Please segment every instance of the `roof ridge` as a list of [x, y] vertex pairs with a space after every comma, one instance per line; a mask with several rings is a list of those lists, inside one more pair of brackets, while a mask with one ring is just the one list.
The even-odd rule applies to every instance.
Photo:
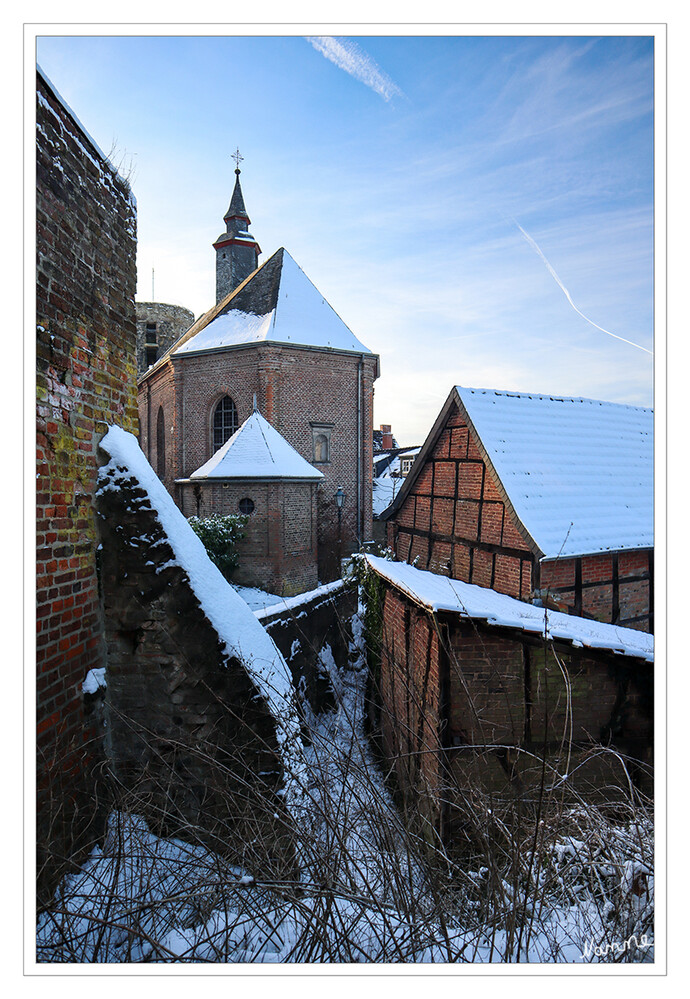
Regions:
[[455, 388], [459, 393], [463, 392], [478, 393], [513, 398], [519, 398], [540, 399], [552, 401], [575, 402], [588, 403], [593, 405], [612, 406], [648, 412], [654, 412], [653, 407], [640, 406], [629, 403], [622, 403], [581, 396], [570, 396], [553, 393], [534, 392], [525, 390], [506, 390], [487, 388], [478, 388], [456, 384]]

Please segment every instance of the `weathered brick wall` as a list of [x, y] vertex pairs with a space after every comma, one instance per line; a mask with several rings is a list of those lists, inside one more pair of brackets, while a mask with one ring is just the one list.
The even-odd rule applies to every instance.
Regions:
[[454, 405], [434, 449], [399, 510], [388, 526], [388, 541], [399, 559], [415, 564], [420, 568], [494, 589], [522, 599], [528, 598], [533, 585], [534, 555], [503, 498], [494, 475], [486, 465], [467, 426]]
[[500, 634], [481, 632], [472, 624], [453, 620], [448, 631], [448, 641], [450, 646], [449, 669], [449, 724], [452, 741], [475, 745], [512, 746], [522, 744], [525, 727], [525, 684], [522, 646], [514, 640]]
[[383, 636], [380, 684], [382, 746], [384, 753], [394, 765], [403, 799], [418, 808], [422, 816], [437, 827], [440, 820], [442, 779], [441, 706], [441, 684], [438, 637], [428, 616], [392, 589], [387, 587], [384, 598], [382, 624]]
[[[140, 376], [161, 356], [190, 328], [194, 321], [194, 314], [187, 309], [179, 306], [156, 302], [136, 302], [136, 316], [137, 334], [136, 339], [137, 369]], [[149, 342], [155, 344], [156, 351], [152, 358], [148, 357], [147, 346]], [[155, 330], [149, 330], [148, 325], [155, 325]]]
[[[37, 519], [37, 714], [39, 870], [50, 855], [68, 856], [70, 831], [50, 826], [60, 808], [67, 827], [72, 815], [70, 800], [88, 792], [87, 772], [93, 743], [100, 735], [85, 713], [82, 685], [88, 671], [104, 664], [96, 562], [97, 537], [93, 509], [97, 443], [109, 422], [137, 430], [135, 358], [135, 206], [128, 186], [103, 157], [39, 73], [37, 80], [37, 376], [37, 452], [36, 485]], [[40, 843], [46, 835], [53, 843]]]
[[[453, 747], [449, 754], [449, 773], [460, 794], [477, 782], [485, 789], [501, 794], [520, 793], [533, 800], [542, 778], [542, 762], [545, 758], [547, 787], [567, 774], [569, 780], [560, 787], [560, 793], [603, 794], [611, 800], [618, 792], [626, 794], [628, 777], [621, 761], [622, 756], [634, 783], [646, 793], [653, 793], [653, 666], [610, 654], [594, 656], [538, 642], [528, 642], [467, 623], [449, 621], [450, 663], [450, 734]], [[600, 747], [611, 747], [615, 752], [608, 753]]]
[[332, 677], [324, 670], [319, 654], [327, 645], [338, 669], [344, 668], [348, 662], [351, 633], [351, 619], [357, 608], [357, 593], [355, 588], [344, 583], [333, 583], [337, 590], [317, 590], [313, 595], [305, 594], [308, 599], [286, 608], [280, 605], [255, 613], [283, 655], [291, 671], [295, 687], [302, 692], [312, 710], [318, 712], [332, 708], [335, 704]]
[[240, 482], [189, 482], [179, 486], [180, 508], [185, 516], [208, 516], [213, 513], [238, 515], [241, 499], [251, 499], [254, 505], [245, 530], [246, 536], [238, 544], [239, 565], [233, 574], [233, 582], [246, 586], [257, 587], [285, 597], [316, 588], [318, 582], [317, 549], [317, 484], [309, 482], [292, 482], [288, 480], [269, 482], [247, 480]]
[[[255, 394], [260, 412], [308, 462], [314, 463], [314, 424], [328, 425], [330, 432], [330, 461], [315, 465], [325, 476], [319, 491], [319, 553], [321, 582], [338, 576], [338, 521], [334, 498], [339, 485], [346, 490], [341, 522], [342, 554], [346, 555], [357, 547], [358, 434], [357, 419], [359, 357], [326, 351], [296, 349], [272, 344], [260, 344], [197, 356], [175, 358], [140, 382], [139, 400], [143, 450], [157, 469], [156, 424], [158, 409], [163, 408], [166, 430], [166, 485], [172, 493], [174, 479], [187, 477], [212, 456], [212, 415], [219, 400], [227, 394], [235, 401], [240, 425], [252, 414]], [[361, 462], [359, 479], [362, 539], [369, 540], [372, 535], [373, 388], [376, 360], [365, 354], [361, 378]]]
[[98, 502], [102, 541], [102, 574], [108, 659], [106, 700], [109, 764], [129, 796], [129, 808], [143, 815], [159, 834], [198, 838], [221, 850], [241, 849], [237, 844], [268, 843], [267, 853], [290, 855], [289, 823], [281, 800], [285, 771], [275, 719], [243, 661], [228, 655], [176, 556], [146, 493], [133, 475], [124, 479], [118, 471], [116, 487], [110, 487], [114, 473], [111, 467], [102, 479]]
[[388, 542], [399, 559], [447, 576], [494, 589], [524, 600], [533, 595], [547, 595], [550, 605], [583, 616], [653, 632], [653, 553], [648, 550], [601, 554], [539, 562], [523, 534], [511, 507], [505, 502], [494, 474], [484, 461], [469, 429], [454, 405], [431, 455], [394, 518], [388, 524]]
[[[616, 787], [627, 793], [627, 777], [620, 759], [624, 756], [631, 779], [646, 793], [652, 792], [653, 740], [653, 666], [611, 654], [583, 654], [565, 646], [556, 648], [504, 630], [486, 627], [446, 614], [439, 615], [437, 629], [433, 617], [387, 585], [384, 589], [380, 691], [382, 749], [394, 766], [403, 794], [452, 839], [457, 803], [474, 792], [525, 796], [525, 801], [533, 800], [541, 782], [543, 758], [549, 783], [567, 774], [569, 782], [561, 791], [612, 795]], [[616, 752], [605, 753], [600, 746], [612, 746]], [[442, 798], [450, 803], [444, 810]]]

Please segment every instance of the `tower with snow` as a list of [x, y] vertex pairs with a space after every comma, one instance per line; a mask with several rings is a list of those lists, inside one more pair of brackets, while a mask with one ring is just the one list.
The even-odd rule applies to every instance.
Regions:
[[[238, 173], [226, 217], [227, 230], [214, 244], [217, 266], [217, 301], [138, 381], [142, 449], [186, 515], [237, 512], [228, 498], [235, 493], [228, 482], [205, 488], [198, 473], [253, 414], [254, 409], [319, 476], [313, 482], [318, 580], [323, 583], [339, 576], [339, 559], [372, 537], [372, 463], [373, 385], [379, 373], [379, 358], [355, 336], [284, 247], [279, 249], [257, 268], [259, 245], [249, 234], [249, 223]], [[258, 525], [256, 501], [249, 530]], [[294, 581], [287, 580], [287, 589], [294, 590]]]

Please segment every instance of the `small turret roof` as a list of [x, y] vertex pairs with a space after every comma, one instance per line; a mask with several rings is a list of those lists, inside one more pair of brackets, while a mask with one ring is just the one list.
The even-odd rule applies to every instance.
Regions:
[[254, 411], [246, 421], [204, 465], [191, 474], [190, 479], [287, 479], [319, 481], [324, 475], [307, 462], [258, 411]]
[[248, 224], [250, 221], [246, 209], [240, 183], [240, 169], [235, 169], [236, 179], [233, 192], [228, 210], [224, 216], [224, 220], [234, 217], [239, 217], [246, 220]]

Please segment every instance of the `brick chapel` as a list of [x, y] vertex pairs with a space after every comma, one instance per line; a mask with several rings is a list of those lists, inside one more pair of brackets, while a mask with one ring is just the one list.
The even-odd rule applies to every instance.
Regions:
[[[217, 481], [209, 489], [195, 475], [256, 412], [315, 470], [310, 491], [315, 492], [315, 545], [318, 581], [325, 582], [340, 576], [339, 560], [372, 537], [372, 478], [373, 382], [379, 376], [379, 358], [356, 338], [285, 249], [281, 247], [259, 267], [260, 246], [249, 231], [250, 224], [241, 187], [239, 166], [230, 203], [224, 218], [225, 229], [213, 244], [216, 256], [216, 302], [139, 377], [140, 446], [177, 503], [188, 514], [232, 513]], [[251, 507], [250, 530], [256, 548], [259, 511], [263, 509], [269, 480], [263, 480], [256, 496], [242, 489], [243, 509]], [[272, 550], [269, 534], [261, 541], [263, 562], [284, 561], [285, 551]], [[189, 482], [196, 482], [194, 509], [188, 508]], [[303, 590], [306, 585], [287, 582], [284, 592]], [[284, 529], [280, 534], [282, 547], [295, 532]], [[303, 545], [313, 545], [310, 535]]]

